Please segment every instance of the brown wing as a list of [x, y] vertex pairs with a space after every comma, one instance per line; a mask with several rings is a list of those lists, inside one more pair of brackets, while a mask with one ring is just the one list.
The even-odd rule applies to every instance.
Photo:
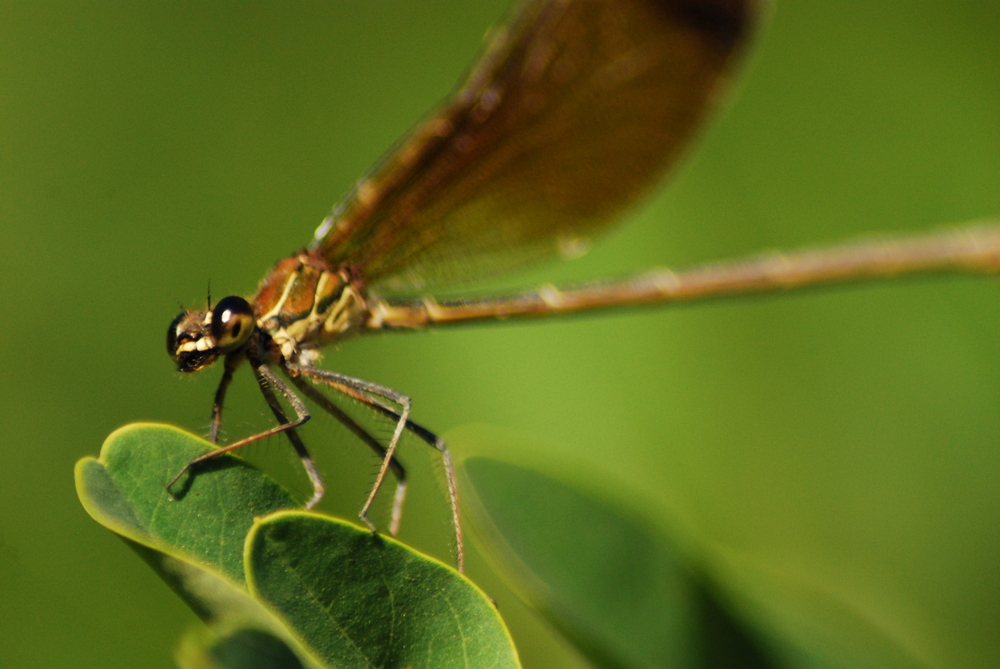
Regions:
[[465, 82], [443, 108], [418, 125], [374, 171], [358, 183], [318, 230], [311, 247], [333, 263], [353, 263], [371, 284], [391, 289], [416, 289], [480, 278], [547, 255], [573, 251], [649, 188], [675, 159], [717, 96], [735, 55], [751, 32], [763, 0], [528, 0], [506, 25], [492, 34], [485, 52]]

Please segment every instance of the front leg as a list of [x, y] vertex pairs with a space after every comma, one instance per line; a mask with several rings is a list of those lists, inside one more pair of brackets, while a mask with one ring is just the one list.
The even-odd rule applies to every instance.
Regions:
[[213, 406], [210, 427], [209, 441], [213, 444], [217, 443], [219, 433], [221, 424], [222, 412], [226, 393], [236, 370], [239, 366], [244, 358], [243, 352], [234, 352], [226, 356], [225, 360], [224, 371], [216, 391]]
[[[314, 488], [314, 495], [306, 505], [306, 509], [314, 507], [324, 493], [323, 483], [317, 469], [296, 430], [311, 418], [302, 401], [268, 368], [265, 362], [254, 365], [254, 374], [263, 395], [278, 421], [279, 425], [252, 436], [228, 445], [214, 449], [188, 462], [166, 486], [168, 492], [184, 474], [200, 463], [277, 434], [286, 433], [300, 458]], [[274, 393], [276, 389], [289, 403], [296, 414], [296, 419], [292, 421], [288, 420]], [[223, 395], [226, 385], [220, 385]]]

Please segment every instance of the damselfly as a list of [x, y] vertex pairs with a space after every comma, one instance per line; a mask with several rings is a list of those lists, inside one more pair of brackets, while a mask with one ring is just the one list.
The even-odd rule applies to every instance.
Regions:
[[[322, 346], [374, 331], [420, 328], [467, 321], [558, 314], [612, 306], [663, 302], [899, 273], [919, 269], [996, 269], [998, 233], [940, 235], [881, 245], [868, 244], [712, 266], [679, 275], [664, 269], [628, 279], [565, 289], [550, 287], [509, 295], [445, 300], [397, 297], [491, 276], [550, 256], [572, 254], [660, 179], [718, 100], [756, 25], [764, 0], [526, 0], [506, 24], [489, 34], [483, 55], [448, 101], [419, 125], [324, 218], [308, 247], [277, 263], [251, 298], [227, 297], [205, 310], [181, 312], [168, 329], [167, 349], [181, 371], [194, 372], [224, 358], [224, 370], [214, 400], [209, 440], [217, 441], [226, 391], [238, 366], [247, 360], [279, 425], [205, 454], [184, 468], [272, 435], [285, 433], [301, 459], [314, 489], [306, 508], [314, 506], [324, 494], [322, 479], [296, 429], [311, 417], [294, 389], [335, 417], [379, 455], [383, 463], [359, 516], [374, 531], [367, 515], [388, 472], [398, 480], [388, 532], [398, 531], [405, 490], [405, 471], [394, 455], [405, 430], [437, 449], [443, 458], [460, 570], [463, 563], [463, 543], [454, 468], [443, 440], [411, 420], [411, 398], [393, 389], [316, 367]], [[393, 421], [393, 433], [384, 443], [321, 392], [320, 387], [338, 391]], [[290, 406], [295, 418], [289, 418], [278, 397]]]

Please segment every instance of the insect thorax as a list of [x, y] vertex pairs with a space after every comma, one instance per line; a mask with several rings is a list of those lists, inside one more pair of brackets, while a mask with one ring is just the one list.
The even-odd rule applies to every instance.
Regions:
[[302, 252], [277, 263], [270, 273], [265, 277], [251, 303], [257, 315], [257, 326], [272, 337], [286, 360], [297, 362], [301, 350], [314, 349], [349, 335], [366, 321], [368, 309], [359, 282], [353, 279], [347, 268], [332, 268], [322, 259]]

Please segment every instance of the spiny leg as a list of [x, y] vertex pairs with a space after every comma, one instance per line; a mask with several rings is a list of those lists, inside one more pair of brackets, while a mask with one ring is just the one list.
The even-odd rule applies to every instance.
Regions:
[[[243, 447], [247, 445], [283, 432], [294, 430], [309, 420], [310, 416], [302, 403], [265, 365], [262, 364], [254, 368], [254, 373], [266, 399], [269, 392], [273, 399], [273, 392], [266, 388], [266, 383], [262, 383], [260, 379], [273, 379], [282, 395], [287, 398], [298, 416], [296, 420], [289, 422], [286, 418], [278, 425], [262, 432], [238, 441], [232, 444], [209, 451], [188, 462], [166, 486], [168, 490], [188, 471], [198, 464]], [[310, 472], [310, 479], [314, 478]]]
[[[429, 430], [411, 420], [407, 420], [406, 427], [409, 431], [426, 443], [438, 450], [441, 456], [445, 472], [446, 484], [455, 532], [457, 563], [458, 572], [464, 572], [464, 541], [461, 527], [456, 477], [452, 458], [444, 440]], [[390, 416], [395, 414], [389, 410]], [[377, 410], [385, 410], [383, 407]]]
[[[325, 491], [323, 481], [316, 465], [295, 428], [303, 424], [310, 416], [305, 406], [295, 393], [264, 364], [254, 368], [255, 377], [262, 394], [280, 425], [287, 426], [285, 433], [300, 459], [313, 487], [314, 495], [305, 505], [305, 509], [312, 509], [321, 499]], [[295, 411], [297, 419], [293, 422], [288, 419], [272, 389], [277, 389]]]
[[243, 352], [226, 355], [224, 366], [224, 371], [216, 391], [214, 399], [210, 428], [209, 440], [211, 444], [216, 444], [218, 439], [225, 396], [229, 386], [233, 378], [234, 373], [244, 358]]
[[[303, 394], [329, 413], [376, 453], [382, 461], [386, 458], [387, 449], [373, 436], [325, 395], [301, 378], [289, 374], [288, 378]], [[393, 457], [390, 461], [390, 467], [397, 480], [397, 485], [394, 497], [389, 528], [389, 534], [394, 537], [398, 532], [406, 490], [406, 473], [404, 468], [397, 458]]]
[[[456, 476], [452, 459], [444, 441], [428, 430], [408, 419], [409, 405], [403, 405], [406, 412], [397, 412], [370, 394], [379, 395], [396, 402], [395, 396], [405, 397], [395, 391], [372, 383], [325, 370], [309, 367], [298, 367], [294, 371], [323, 382], [342, 393], [397, 421], [397, 428], [393, 439], [397, 441], [401, 425], [440, 452], [444, 466], [449, 499], [456, 541], [457, 568], [461, 573], [464, 569], [464, 540], [461, 526]], [[362, 514], [367, 511], [381, 483], [386, 466], [384, 459], [382, 470], [383, 474], [377, 479]], [[386, 452], [390, 454], [395, 445], [391, 443]], [[362, 515], [367, 524], [367, 519]], [[384, 393], [378, 391], [389, 391]]]
[[[354, 391], [358, 399], [366, 404], [381, 406], [389, 410], [379, 398], [383, 398], [402, 406], [391, 440], [386, 448], [380, 468], [370, 493], [359, 514], [360, 519], [374, 532], [378, 529], [369, 519], [368, 514], [388, 471], [410, 412], [410, 398], [391, 389], [374, 383], [325, 370], [320, 370], [309, 367], [299, 367], [289, 373], [297, 371], [305, 375], [320, 379], [343, 392], [343, 387]], [[350, 397], [355, 394], [347, 393]]]
[[383, 400], [387, 400], [401, 406], [402, 410], [397, 415], [396, 426], [385, 453], [378, 475], [369, 496], [360, 513], [360, 517], [374, 532], [377, 528], [366, 517], [383, 482], [396, 449], [410, 411], [410, 398], [388, 387], [334, 372], [303, 366], [289, 366], [288, 370], [291, 375], [300, 374], [318, 379], [345, 394], [369, 406], [378, 406], [388, 411], [392, 411]]

